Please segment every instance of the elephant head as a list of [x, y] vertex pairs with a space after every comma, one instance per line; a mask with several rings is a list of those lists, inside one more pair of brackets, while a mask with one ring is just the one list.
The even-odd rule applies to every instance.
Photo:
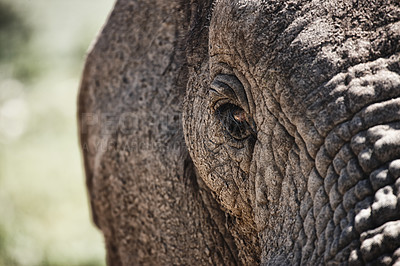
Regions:
[[80, 133], [88, 187], [94, 221], [104, 234], [107, 251], [107, 260], [110, 265], [155, 264], [303, 264], [364, 264], [369, 263], [392, 264], [400, 260], [400, 5], [398, 1], [384, 0], [366, 1], [310, 1], [202, 0], [182, 1], [144, 0], [118, 0], [105, 26], [87, 58], [79, 96]]

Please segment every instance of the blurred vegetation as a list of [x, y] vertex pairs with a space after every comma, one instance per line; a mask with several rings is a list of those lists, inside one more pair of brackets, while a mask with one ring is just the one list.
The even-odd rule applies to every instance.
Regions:
[[12, 73], [15, 78], [25, 81], [39, 73], [34, 67], [30, 70], [26, 68], [27, 60], [20, 60], [29, 54], [25, 52], [25, 48], [28, 48], [28, 44], [31, 37], [32, 30], [27, 23], [27, 21], [23, 19], [23, 15], [17, 12], [13, 6], [9, 3], [4, 1], [0, 1], [0, 71], [4, 74], [0, 77], [4, 78]]
[[77, 136], [76, 113], [76, 100], [80, 76], [83, 66], [85, 52], [104, 22], [113, 4], [113, 0], [94, 0], [76, 1], [54, 0], [0, 0], [0, 266], [17, 265], [104, 265], [104, 249], [102, 237], [92, 224], [89, 212]]

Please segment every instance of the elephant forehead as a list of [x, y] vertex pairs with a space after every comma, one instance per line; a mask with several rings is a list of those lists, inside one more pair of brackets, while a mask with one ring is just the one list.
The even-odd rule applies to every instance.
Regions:
[[[237, 68], [243, 72], [250, 72], [261, 82], [266, 77], [269, 69], [277, 70], [282, 73], [289, 73], [292, 77], [295, 73], [291, 70], [298, 68], [302, 69], [301, 80], [310, 80], [321, 78], [320, 63], [328, 65], [327, 61], [335, 61], [340, 60], [335, 53], [331, 53], [329, 47], [338, 40], [338, 31], [330, 20], [326, 9], [322, 8], [323, 4], [305, 1], [231, 1], [222, 0], [217, 2], [212, 13], [209, 35], [209, 48], [211, 60], [211, 72], [213, 62], [224, 61], [232, 67]], [[311, 67], [304, 68], [304, 63]], [[312, 69], [313, 65], [318, 70]], [[310, 88], [310, 82], [306, 86]]]
[[319, 91], [325, 94], [331, 94], [333, 87], [321, 88], [321, 84], [329, 82], [337, 73], [346, 72], [350, 67], [393, 54], [397, 48], [391, 44], [399, 42], [400, 6], [381, 5], [368, 1], [302, 1], [298, 0], [288, 1], [230, 1], [222, 0], [217, 2], [213, 11], [210, 25], [209, 48], [211, 59], [210, 69], [212, 78], [219, 70], [215, 63], [224, 62], [245, 76], [250, 85], [252, 93], [257, 94], [252, 98], [258, 98], [259, 90], [268, 99], [278, 99], [282, 110], [293, 124], [297, 124], [304, 119], [296, 115], [308, 109], [310, 96]]
[[[312, 27], [296, 40], [304, 42], [307, 38], [314, 41], [329, 38], [326, 27], [321, 27], [322, 23], [315, 19], [327, 13], [321, 11], [321, 6], [311, 3], [298, 0], [290, 1], [233, 1], [221, 0], [216, 2], [212, 15], [210, 26], [210, 50], [211, 56], [218, 54], [226, 54], [239, 53], [243, 56], [248, 56], [256, 60], [258, 55], [261, 56], [280, 50], [285, 47], [289, 46], [291, 41], [310, 24], [310, 21], [317, 22], [315, 27]], [[250, 53], [244, 54], [247, 50]]]
[[260, 5], [259, 1], [230, 1], [222, 0], [217, 2], [213, 11], [210, 26], [210, 55], [212, 56], [216, 54], [228, 54], [233, 52], [231, 50], [242, 47], [245, 42], [249, 43], [252, 39], [253, 31], [255, 27], [257, 19], [257, 14], [260, 9]]
[[[374, 48], [368, 45], [376, 39], [379, 40], [390, 31], [384, 27], [399, 20], [400, 8], [388, 5], [377, 5], [369, 1], [360, 1], [356, 3], [348, 1], [303, 1], [299, 0], [283, 1], [262, 1], [238, 0], [234, 1], [222, 0], [216, 2], [212, 15], [210, 26], [210, 55], [227, 54], [231, 55], [238, 54], [246, 60], [249, 66], [257, 64], [265, 68], [268, 63], [281, 66], [289, 73], [293, 61], [302, 62], [300, 68], [305, 69], [302, 64], [323, 61], [325, 65], [340, 65], [340, 61], [357, 61], [359, 57], [366, 56], [367, 52]], [[325, 73], [316, 73], [316, 83], [320, 82], [318, 78]], [[339, 70], [331, 66], [333, 74]]]

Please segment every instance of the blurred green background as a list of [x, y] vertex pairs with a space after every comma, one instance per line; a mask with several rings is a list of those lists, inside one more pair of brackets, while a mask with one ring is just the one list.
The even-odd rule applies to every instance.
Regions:
[[88, 206], [77, 135], [76, 108], [76, 99], [86, 51], [100, 29], [113, 5], [114, 0], [0, 0], [0, 265], [104, 265], [105, 255], [102, 237], [91, 222]]

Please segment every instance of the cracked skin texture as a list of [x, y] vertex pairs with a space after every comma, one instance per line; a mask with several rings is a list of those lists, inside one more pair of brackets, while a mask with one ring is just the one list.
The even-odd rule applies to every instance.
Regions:
[[213, 1], [118, 0], [95, 44], [88, 55], [81, 83], [78, 106], [81, 142], [93, 220], [104, 234], [108, 265], [276, 265], [287, 264], [314, 265], [318, 264], [391, 265], [400, 261], [400, 7], [399, 1], [231, 1], [223, 0]]

